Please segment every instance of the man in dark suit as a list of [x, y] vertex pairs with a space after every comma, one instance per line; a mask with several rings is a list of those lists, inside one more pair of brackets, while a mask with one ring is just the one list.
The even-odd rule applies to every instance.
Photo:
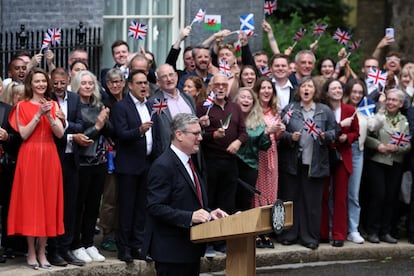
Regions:
[[149, 88], [149, 84], [145, 71], [141, 70], [130, 71], [128, 79], [129, 92], [124, 99], [117, 103], [113, 107], [113, 119], [118, 139], [117, 148], [117, 155], [115, 161], [115, 171], [117, 175], [118, 185], [119, 222], [118, 243], [118, 258], [123, 261], [129, 263], [136, 259], [145, 259], [145, 255], [142, 254], [142, 249], [146, 210], [145, 211], [146, 199], [146, 191], [147, 173], [150, 165], [155, 158], [159, 155], [160, 149], [159, 137], [156, 116], [151, 117], [152, 113], [151, 107], [147, 104], [146, 97]]
[[67, 88], [69, 82], [67, 73], [64, 68], [59, 67], [52, 70], [51, 77], [54, 89], [52, 96], [54, 100], [58, 102], [60, 109], [57, 115], [62, 121], [65, 127], [64, 135], [61, 139], [54, 138], [60, 158], [62, 167], [64, 196], [64, 219], [65, 233], [55, 239], [50, 237], [48, 240], [48, 259], [51, 264], [59, 266], [64, 266], [68, 263], [80, 266], [86, 264], [77, 258], [72, 254], [70, 246], [74, 236], [74, 227], [76, 224], [76, 209], [75, 211], [79, 182], [79, 157], [77, 149], [77, 143], [82, 143], [78, 133], [83, 132], [83, 126], [80, 105], [80, 99], [78, 94], [68, 91]]
[[146, 228], [146, 239], [149, 243], [148, 248], [150, 255], [155, 261], [155, 265], [158, 275], [199, 275], [200, 269], [200, 257], [204, 254], [205, 244], [193, 244], [190, 239], [190, 227], [195, 224], [207, 222], [212, 219], [216, 219], [227, 216], [225, 212], [219, 209], [209, 212], [206, 192], [200, 175], [195, 171], [189, 156], [198, 152], [202, 138], [201, 129], [198, 118], [191, 114], [179, 113], [174, 118], [171, 124], [172, 142], [169, 148], [165, 150], [161, 156], [155, 160], [149, 171], [148, 177], [147, 204], [148, 218]]
[[[1, 244], [4, 249], [4, 255], [8, 258], [14, 258], [14, 250], [25, 251], [26, 242], [23, 237], [17, 236], [7, 236], [7, 222], [10, 199], [17, 155], [21, 140], [20, 135], [10, 127], [8, 118], [12, 107], [5, 103], [0, 101], [0, 156], [1, 160], [0, 165], [0, 194], [1, 216]], [[0, 255], [0, 263], [7, 261], [4, 257]]]

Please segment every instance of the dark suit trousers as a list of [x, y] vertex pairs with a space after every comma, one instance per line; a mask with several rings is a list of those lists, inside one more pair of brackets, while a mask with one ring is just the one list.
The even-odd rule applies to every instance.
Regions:
[[282, 232], [278, 239], [281, 240], [295, 241], [299, 239], [304, 244], [312, 243], [319, 244], [319, 237], [321, 217], [322, 201], [325, 177], [318, 178], [308, 177], [309, 166], [298, 164], [298, 175], [292, 175], [282, 171], [279, 176], [279, 197], [283, 200], [293, 200], [293, 223], [292, 227]]
[[129, 251], [131, 249], [141, 249], [143, 244], [146, 209], [146, 196], [147, 172], [138, 175], [122, 174], [118, 174], [118, 193], [119, 215], [118, 214], [119, 222], [119, 227], [118, 238], [119, 250], [125, 250]]
[[192, 263], [167, 263], [155, 262], [155, 266], [157, 274], [157, 276], [199, 276], [200, 272], [200, 262]]

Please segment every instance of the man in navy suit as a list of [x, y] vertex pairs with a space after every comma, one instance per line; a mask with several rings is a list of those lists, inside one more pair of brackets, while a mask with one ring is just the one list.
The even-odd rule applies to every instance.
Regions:
[[147, 210], [148, 214], [146, 228], [146, 239], [150, 256], [155, 260], [155, 265], [158, 275], [200, 275], [200, 258], [204, 253], [206, 245], [192, 243], [190, 239], [190, 227], [195, 224], [207, 222], [212, 219], [216, 219], [227, 216], [225, 212], [219, 209], [212, 211], [208, 210], [207, 194], [201, 178], [192, 165], [190, 155], [198, 152], [202, 138], [199, 120], [194, 114], [180, 113], [173, 118], [171, 125], [172, 141], [170, 147], [166, 149], [160, 157], [154, 161], [148, 173], [147, 204]]
[[76, 211], [75, 209], [78, 191], [79, 181], [79, 157], [77, 147], [79, 142], [82, 146], [81, 136], [84, 134], [77, 134], [83, 132], [83, 125], [80, 106], [80, 98], [78, 94], [66, 90], [69, 83], [68, 75], [64, 68], [59, 67], [52, 70], [51, 77], [54, 89], [52, 96], [54, 100], [58, 102], [60, 109], [57, 115], [62, 121], [65, 127], [64, 137], [57, 139], [56, 137], [55, 141], [60, 158], [62, 167], [64, 196], [64, 219], [65, 233], [55, 239], [49, 237], [48, 244], [48, 259], [51, 264], [60, 266], [64, 266], [68, 263], [80, 266], [86, 264], [77, 258], [72, 254], [70, 246], [73, 240], [76, 222]]
[[118, 245], [118, 258], [123, 261], [129, 263], [136, 259], [146, 259], [142, 252], [143, 239], [145, 220], [146, 190], [147, 174], [149, 167], [152, 162], [159, 154], [160, 147], [157, 120], [157, 115], [152, 116], [152, 109], [148, 104], [146, 98], [149, 87], [146, 72], [142, 70], [136, 70], [129, 73], [128, 82], [129, 93], [121, 101], [116, 103], [113, 107], [113, 119], [118, 139], [117, 149], [117, 153], [115, 161], [115, 171], [117, 175], [118, 184], [119, 222]]

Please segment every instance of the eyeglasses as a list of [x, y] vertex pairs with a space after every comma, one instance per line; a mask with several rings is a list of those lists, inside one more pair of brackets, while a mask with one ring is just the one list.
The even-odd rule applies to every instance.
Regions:
[[194, 135], [196, 137], [200, 136], [201, 135], [201, 131], [193, 132], [187, 131], [183, 131], [183, 133], [190, 133]]
[[400, 62], [400, 58], [392, 57], [387, 57], [386, 59], [387, 63], [388, 61], [393, 62], [391, 61], [396, 62]]

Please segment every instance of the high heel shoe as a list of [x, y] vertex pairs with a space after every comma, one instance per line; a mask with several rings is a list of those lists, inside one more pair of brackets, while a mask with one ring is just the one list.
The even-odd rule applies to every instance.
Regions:
[[39, 268], [39, 264], [37, 263], [32, 264], [28, 263], [27, 264], [28, 266], [35, 270], [38, 270]]
[[52, 265], [48, 263], [44, 263], [46, 264], [40, 264], [40, 268], [45, 269], [51, 269]]

